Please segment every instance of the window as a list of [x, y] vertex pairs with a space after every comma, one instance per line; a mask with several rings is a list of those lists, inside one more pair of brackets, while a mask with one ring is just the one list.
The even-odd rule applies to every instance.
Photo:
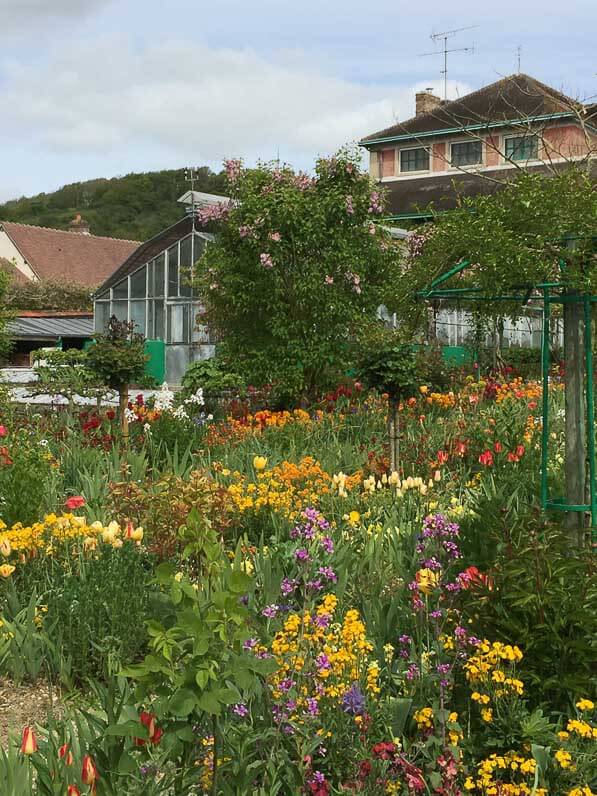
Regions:
[[527, 135], [525, 136], [505, 137], [505, 157], [510, 160], [516, 161], [535, 160], [538, 158], [538, 137], [535, 135]]
[[110, 301], [95, 302], [95, 331], [99, 333], [105, 332], [107, 327], [110, 315]]
[[168, 250], [168, 296], [178, 296], [178, 244], [177, 244]]
[[120, 321], [128, 321], [128, 301], [124, 300], [117, 300], [112, 302], [112, 314]]
[[429, 170], [429, 150], [422, 147], [420, 148], [404, 150], [400, 152], [400, 168], [401, 172], [425, 171]]
[[157, 297], [164, 296], [165, 261], [165, 254], [163, 253], [154, 260], [154, 288], [153, 295]]
[[145, 335], [146, 329], [146, 301], [130, 301], [130, 319], [134, 324], [134, 331]]
[[146, 268], [142, 267], [131, 275], [130, 280], [131, 298], [145, 298], [146, 294]]
[[451, 162], [452, 166], [459, 167], [482, 164], [482, 141], [468, 141], [466, 142], [453, 143], [451, 146]]
[[379, 152], [379, 173], [381, 178], [394, 176], [395, 172], [395, 149], [386, 149]]
[[168, 306], [168, 310], [167, 321], [168, 325], [167, 336], [167, 342], [172, 343], [188, 343], [190, 339], [189, 318], [189, 304], [174, 304]]
[[180, 241], [180, 296], [190, 297], [192, 293], [191, 285], [193, 260], [193, 244], [192, 235]]
[[113, 290], [113, 299], [128, 299], [128, 278], [124, 278], [123, 280], [114, 285]]

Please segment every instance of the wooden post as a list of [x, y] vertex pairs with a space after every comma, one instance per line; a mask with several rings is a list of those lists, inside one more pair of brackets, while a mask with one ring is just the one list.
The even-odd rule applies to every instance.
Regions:
[[[578, 297], [579, 301], [565, 302], [563, 311], [564, 321], [565, 400], [565, 470], [566, 502], [575, 505], [586, 504], [586, 434], [585, 411], [584, 380], [585, 375], [583, 334], [584, 328], [582, 303], [577, 293], [567, 293]], [[584, 540], [585, 512], [569, 512], [566, 521], [571, 543], [575, 546], [581, 546]]]
[[123, 440], [125, 447], [128, 445], [128, 438], [129, 434], [127, 413], [129, 393], [128, 390], [128, 385], [121, 385], [119, 392], [119, 412], [121, 429]]

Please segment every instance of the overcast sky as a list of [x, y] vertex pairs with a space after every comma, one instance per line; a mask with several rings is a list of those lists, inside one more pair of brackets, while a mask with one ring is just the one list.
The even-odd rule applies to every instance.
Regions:
[[441, 91], [441, 56], [419, 57], [435, 49], [430, 33], [478, 24], [450, 39], [450, 47], [475, 46], [475, 53], [454, 53], [449, 60], [450, 96], [460, 95], [516, 71], [516, 46], [522, 45], [522, 70], [579, 99], [597, 95], [595, 38], [597, 7], [595, 0], [501, 0], [497, 3], [382, 0], [371, 3], [352, 0], [71, 0], [0, 0], [0, 200], [54, 189], [71, 181], [131, 172], [207, 164], [217, 169], [224, 157], [243, 157], [247, 162], [278, 157], [298, 167], [309, 168], [317, 154], [328, 154], [344, 143], [413, 115], [415, 91], [430, 85]]

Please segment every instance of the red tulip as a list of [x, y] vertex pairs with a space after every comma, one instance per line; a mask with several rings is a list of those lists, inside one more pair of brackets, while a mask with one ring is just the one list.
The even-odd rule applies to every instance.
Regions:
[[0, 437], [4, 437], [7, 436], [8, 432], [8, 430], [4, 425], [0, 425]]
[[525, 452], [525, 448], [524, 445], [518, 445], [515, 452], [518, 457], [522, 457], [523, 456]]
[[88, 754], [83, 757], [81, 778], [84, 784], [89, 785], [93, 785], [99, 777], [99, 774], [93, 759], [91, 755]]
[[64, 504], [65, 507], [70, 510], [74, 510], [80, 508], [85, 505], [86, 502], [84, 496], [72, 496], [67, 499]]
[[72, 765], [73, 761], [73, 755], [69, 748], [69, 744], [65, 743], [60, 747], [59, 752], [59, 758], [64, 760], [65, 764], [68, 766]]
[[482, 586], [490, 590], [493, 590], [493, 579], [484, 573], [480, 572], [476, 566], [468, 566], [458, 577], [464, 589], [466, 589], [472, 586]]
[[447, 462], [449, 458], [448, 454], [445, 451], [441, 450], [437, 452], [437, 461], [440, 465], [445, 463]]
[[[157, 727], [155, 721], [155, 715], [144, 711], [140, 713], [139, 719], [142, 725], [147, 728], [149, 737], [149, 742], [153, 744], [158, 744], [163, 734], [163, 730]], [[139, 738], [135, 738], [135, 745], [140, 746], [144, 746], [146, 742], [144, 739]]]
[[76, 785], [69, 785], [67, 789], [67, 796], [81, 796], [81, 792], [80, 791]]
[[479, 459], [480, 463], [485, 466], [489, 466], [493, 465], [493, 455], [491, 451], [487, 449], [482, 453], [480, 454]]
[[494, 445], [494, 452], [497, 454], [501, 453], [503, 451], [503, 447], [501, 443], [498, 441], [496, 441]]
[[21, 752], [26, 755], [32, 754], [36, 752], [38, 748], [36, 737], [34, 730], [30, 727], [25, 727], [22, 735]]

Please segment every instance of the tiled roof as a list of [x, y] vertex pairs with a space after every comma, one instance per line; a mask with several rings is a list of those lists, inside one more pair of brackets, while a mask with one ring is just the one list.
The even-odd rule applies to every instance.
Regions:
[[415, 137], [420, 134], [472, 125], [483, 124], [563, 113], [572, 113], [583, 108], [582, 104], [545, 84], [525, 74], [515, 74], [488, 85], [461, 98], [445, 102], [432, 110], [391, 126], [363, 138], [361, 143], [365, 145], [377, 139], [408, 135]]
[[[484, 178], [483, 173], [467, 172], [460, 172], [456, 174], [397, 180], [388, 184], [389, 216], [393, 217], [409, 214], [425, 213], [431, 203], [434, 211], [451, 210], [458, 206], [458, 196], [478, 196], [496, 193], [507, 181], [515, 180], [519, 175], [519, 169], [493, 169], [488, 175], [491, 179]], [[549, 165], [530, 166], [524, 170], [531, 173], [542, 173], [549, 175], [569, 167], [569, 163], [556, 163]], [[592, 161], [591, 166], [591, 175], [597, 181], [597, 161]]]
[[140, 244], [139, 242], [53, 229], [12, 222], [0, 222], [0, 229], [4, 229], [21, 254], [40, 279], [62, 280], [90, 287], [95, 287], [108, 277]]

